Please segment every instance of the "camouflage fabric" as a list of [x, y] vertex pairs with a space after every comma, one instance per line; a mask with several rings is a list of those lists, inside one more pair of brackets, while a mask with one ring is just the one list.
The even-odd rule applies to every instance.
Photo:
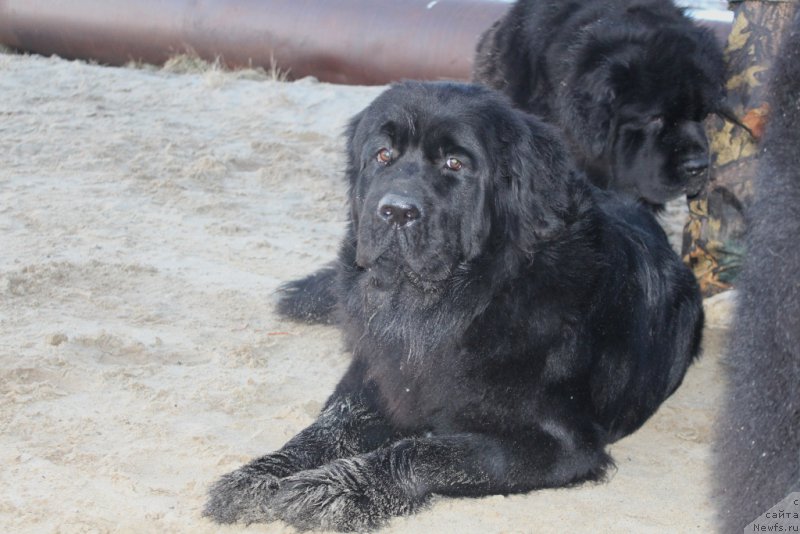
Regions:
[[729, 71], [727, 86], [729, 103], [733, 111], [752, 132], [752, 136], [745, 130], [720, 118], [711, 118], [707, 124], [712, 161], [711, 179], [705, 190], [689, 202], [690, 218], [683, 231], [683, 258], [694, 272], [706, 297], [730, 288], [741, 266], [744, 253], [743, 236], [746, 226], [745, 210], [752, 197], [752, 178], [758, 151], [758, 140], [763, 132], [769, 112], [765, 99], [766, 91], [765, 80], [780, 43], [784, 28], [798, 4], [798, 0], [742, 0], [728, 3], [736, 15], [727, 42], [725, 53]]

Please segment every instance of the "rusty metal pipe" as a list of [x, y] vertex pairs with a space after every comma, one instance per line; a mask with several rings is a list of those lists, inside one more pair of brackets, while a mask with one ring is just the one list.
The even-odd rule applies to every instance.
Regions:
[[0, 0], [0, 43], [19, 49], [47, 55], [54, 54], [68, 58], [92, 59], [104, 64], [119, 65], [134, 59], [159, 65], [176, 53], [191, 51], [212, 62], [217, 56], [229, 67], [252, 65], [269, 68], [272, 60], [280, 67], [290, 69], [293, 77], [313, 75], [324, 81], [341, 83], [382, 84], [402, 78], [437, 79], [464, 79], [469, 77], [473, 52], [478, 36], [506, 10], [507, 4], [482, 0], [335, 0], [67, 0]]
[[78, 0], [0, 0], [0, 43], [22, 50], [47, 55], [55, 54], [70, 59], [89, 59], [111, 65], [120, 65], [132, 60], [160, 65], [176, 53], [191, 52], [210, 62], [218, 58], [228, 67], [255, 66], [269, 69], [273, 63], [289, 71], [294, 79], [311, 74], [324, 81], [354, 84], [383, 84], [401, 79], [469, 79], [475, 46], [479, 35], [504, 13], [510, 4], [488, 0]]

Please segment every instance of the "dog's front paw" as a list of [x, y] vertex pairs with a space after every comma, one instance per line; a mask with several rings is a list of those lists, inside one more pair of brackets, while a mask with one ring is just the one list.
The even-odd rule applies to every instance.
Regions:
[[281, 481], [280, 488], [273, 500], [272, 507], [276, 516], [300, 529], [318, 529], [348, 531], [361, 531], [375, 528], [394, 516], [410, 514], [423, 505], [424, 499], [413, 496], [407, 487], [395, 481], [388, 470], [371, 462], [365, 457], [336, 460], [320, 468], [300, 472]]
[[270, 506], [273, 497], [278, 490], [281, 473], [281, 469], [269, 462], [269, 456], [255, 461], [225, 475], [212, 485], [209, 491], [209, 497], [203, 512], [204, 515], [219, 523], [227, 523], [242, 522], [247, 523], [271, 521], [275, 518]]

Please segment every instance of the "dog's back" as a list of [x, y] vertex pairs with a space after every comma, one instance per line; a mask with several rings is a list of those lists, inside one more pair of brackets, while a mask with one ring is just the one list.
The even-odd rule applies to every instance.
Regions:
[[740, 298], [729, 350], [729, 389], [726, 395], [727, 402], [718, 429], [716, 480], [718, 491], [722, 494], [720, 512], [725, 532], [739, 532], [757, 517], [792, 492], [800, 489], [800, 16], [799, 12], [773, 69], [770, 124], [764, 140], [755, 183], [755, 200], [749, 212], [750, 228], [747, 240], [749, 255], [739, 282]]
[[564, 69], [589, 70], [591, 65], [577, 67], [569, 63], [581, 58], [574, 55], [587, 45], [575, 45], [579, 41], [589, 40], [606, 47], [597, 54], [609, 54], [655, 29], [676, 25], [682, 27], [689, 25], [688, 19], [670, 1], [656, 0], [595, 0], [579, 2], [570, 2], [562, 0], [518, 0], [505, 15], [481, 36], [476, 51], [473, 80], [491, 87], [508, 95], [516, 106], [553, 122], [558, 122], [554, 97], [559, 88], [554, 86], [562, 81]]

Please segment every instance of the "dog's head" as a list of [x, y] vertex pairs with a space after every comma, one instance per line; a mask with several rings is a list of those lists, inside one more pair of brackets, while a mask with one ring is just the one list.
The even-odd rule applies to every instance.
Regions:
[[348, 170], [350, 213], [358, 267], [389, 275], [393, 281], [399, 276], [417, 289], [434, 293], [457, 272], [482, 256], [497, 254], [510, 247], [519, 255], [531, 255], [539, 242], [553, 238], [564, 224], [563, 210], [567, 209], [567, 179], [571, 169], [563, 147], [551, 128], [512, 108], [505, 98], [484, 88], [467, 84], [409, 82], [392, 86], [352, 120], [348, 131]]
[[681, 195], [693, 196], [703, 188], [708, 179], [709, 150], [703, 122], [707, 115], [725, 111], [724, 69], [721, 52], [713, 34], [707, 30], [680, 25], [645, 31], [640, 35], [603, 34], [587, 36], [593, 45], [583, 47], [574, 75], [560, 101], [563, 125], [578, 156], [596, 182], [657, 206]]

